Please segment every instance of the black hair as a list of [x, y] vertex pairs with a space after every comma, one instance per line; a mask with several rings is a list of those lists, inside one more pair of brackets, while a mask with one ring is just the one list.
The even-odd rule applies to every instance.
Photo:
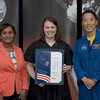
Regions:
[[0, 35], [2, 31], [8, 27], [11, 27], [15, 35], [16, 35], [16, 32], [14, 26], [8, 23], [5, 23], [1, 25], [0, 28]]
[[94, 11], [92, 10], [87, 10], [82, 13], [81, 21], [82, 19], [84, 14], [89, 13], [93, 14], [93, 15], [97, 21], [97, 17]]

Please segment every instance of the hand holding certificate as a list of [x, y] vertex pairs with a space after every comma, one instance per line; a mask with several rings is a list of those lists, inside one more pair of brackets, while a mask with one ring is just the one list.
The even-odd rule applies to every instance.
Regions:
[[63, 85], [63, 77], [62, 70], [63, 60], [64, 50], [62, 49], [56, 49], [58, 50], [52, 49], [36, 49], [36, 62], [35, 66], [36, 64], [35, 71], [35, 83], [38, 84], [40, 83], [47, 84]]

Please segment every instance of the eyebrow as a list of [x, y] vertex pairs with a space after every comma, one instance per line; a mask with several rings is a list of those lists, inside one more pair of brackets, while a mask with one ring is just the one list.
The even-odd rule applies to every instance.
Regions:
[[91, 18], [82, 18], [85, 19], [95, 19], [93, 17]]

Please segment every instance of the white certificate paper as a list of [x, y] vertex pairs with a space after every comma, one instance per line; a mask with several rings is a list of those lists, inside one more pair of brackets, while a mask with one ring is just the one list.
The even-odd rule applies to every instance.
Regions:
[[63, 76], [64, 78], [63, 74], [62, 67], [64, 63], [64, 50], [62, 49], [36, 49], [35, 52], [36, 52], [35, 59], [36, 60], [35, 63], [35, 84], [43, 83], [44, 84], [49, 84], [53, 85], [51, 84], [58, 85], [63, 85]]
[[50, 83], [57, 83], [61, 82], [62, 78], [62, 53], [60, 52], [51, 52], [51, 68], [50, 66], [51, 74], [50, 75], [51, 79]]

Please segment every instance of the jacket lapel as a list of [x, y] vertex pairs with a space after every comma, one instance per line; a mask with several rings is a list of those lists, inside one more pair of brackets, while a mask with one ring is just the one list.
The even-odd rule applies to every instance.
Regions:
[[14, 68], [14, 67], [12, 67], [13, 65], [14, 66], [14, 65], [11, 59], [5, 49], [1, 41], [0, 44], [0, 49], [1, 53], [5, 56], [5, 59], [9, 60], [9, 61], [12, 65], [11, 67]]

